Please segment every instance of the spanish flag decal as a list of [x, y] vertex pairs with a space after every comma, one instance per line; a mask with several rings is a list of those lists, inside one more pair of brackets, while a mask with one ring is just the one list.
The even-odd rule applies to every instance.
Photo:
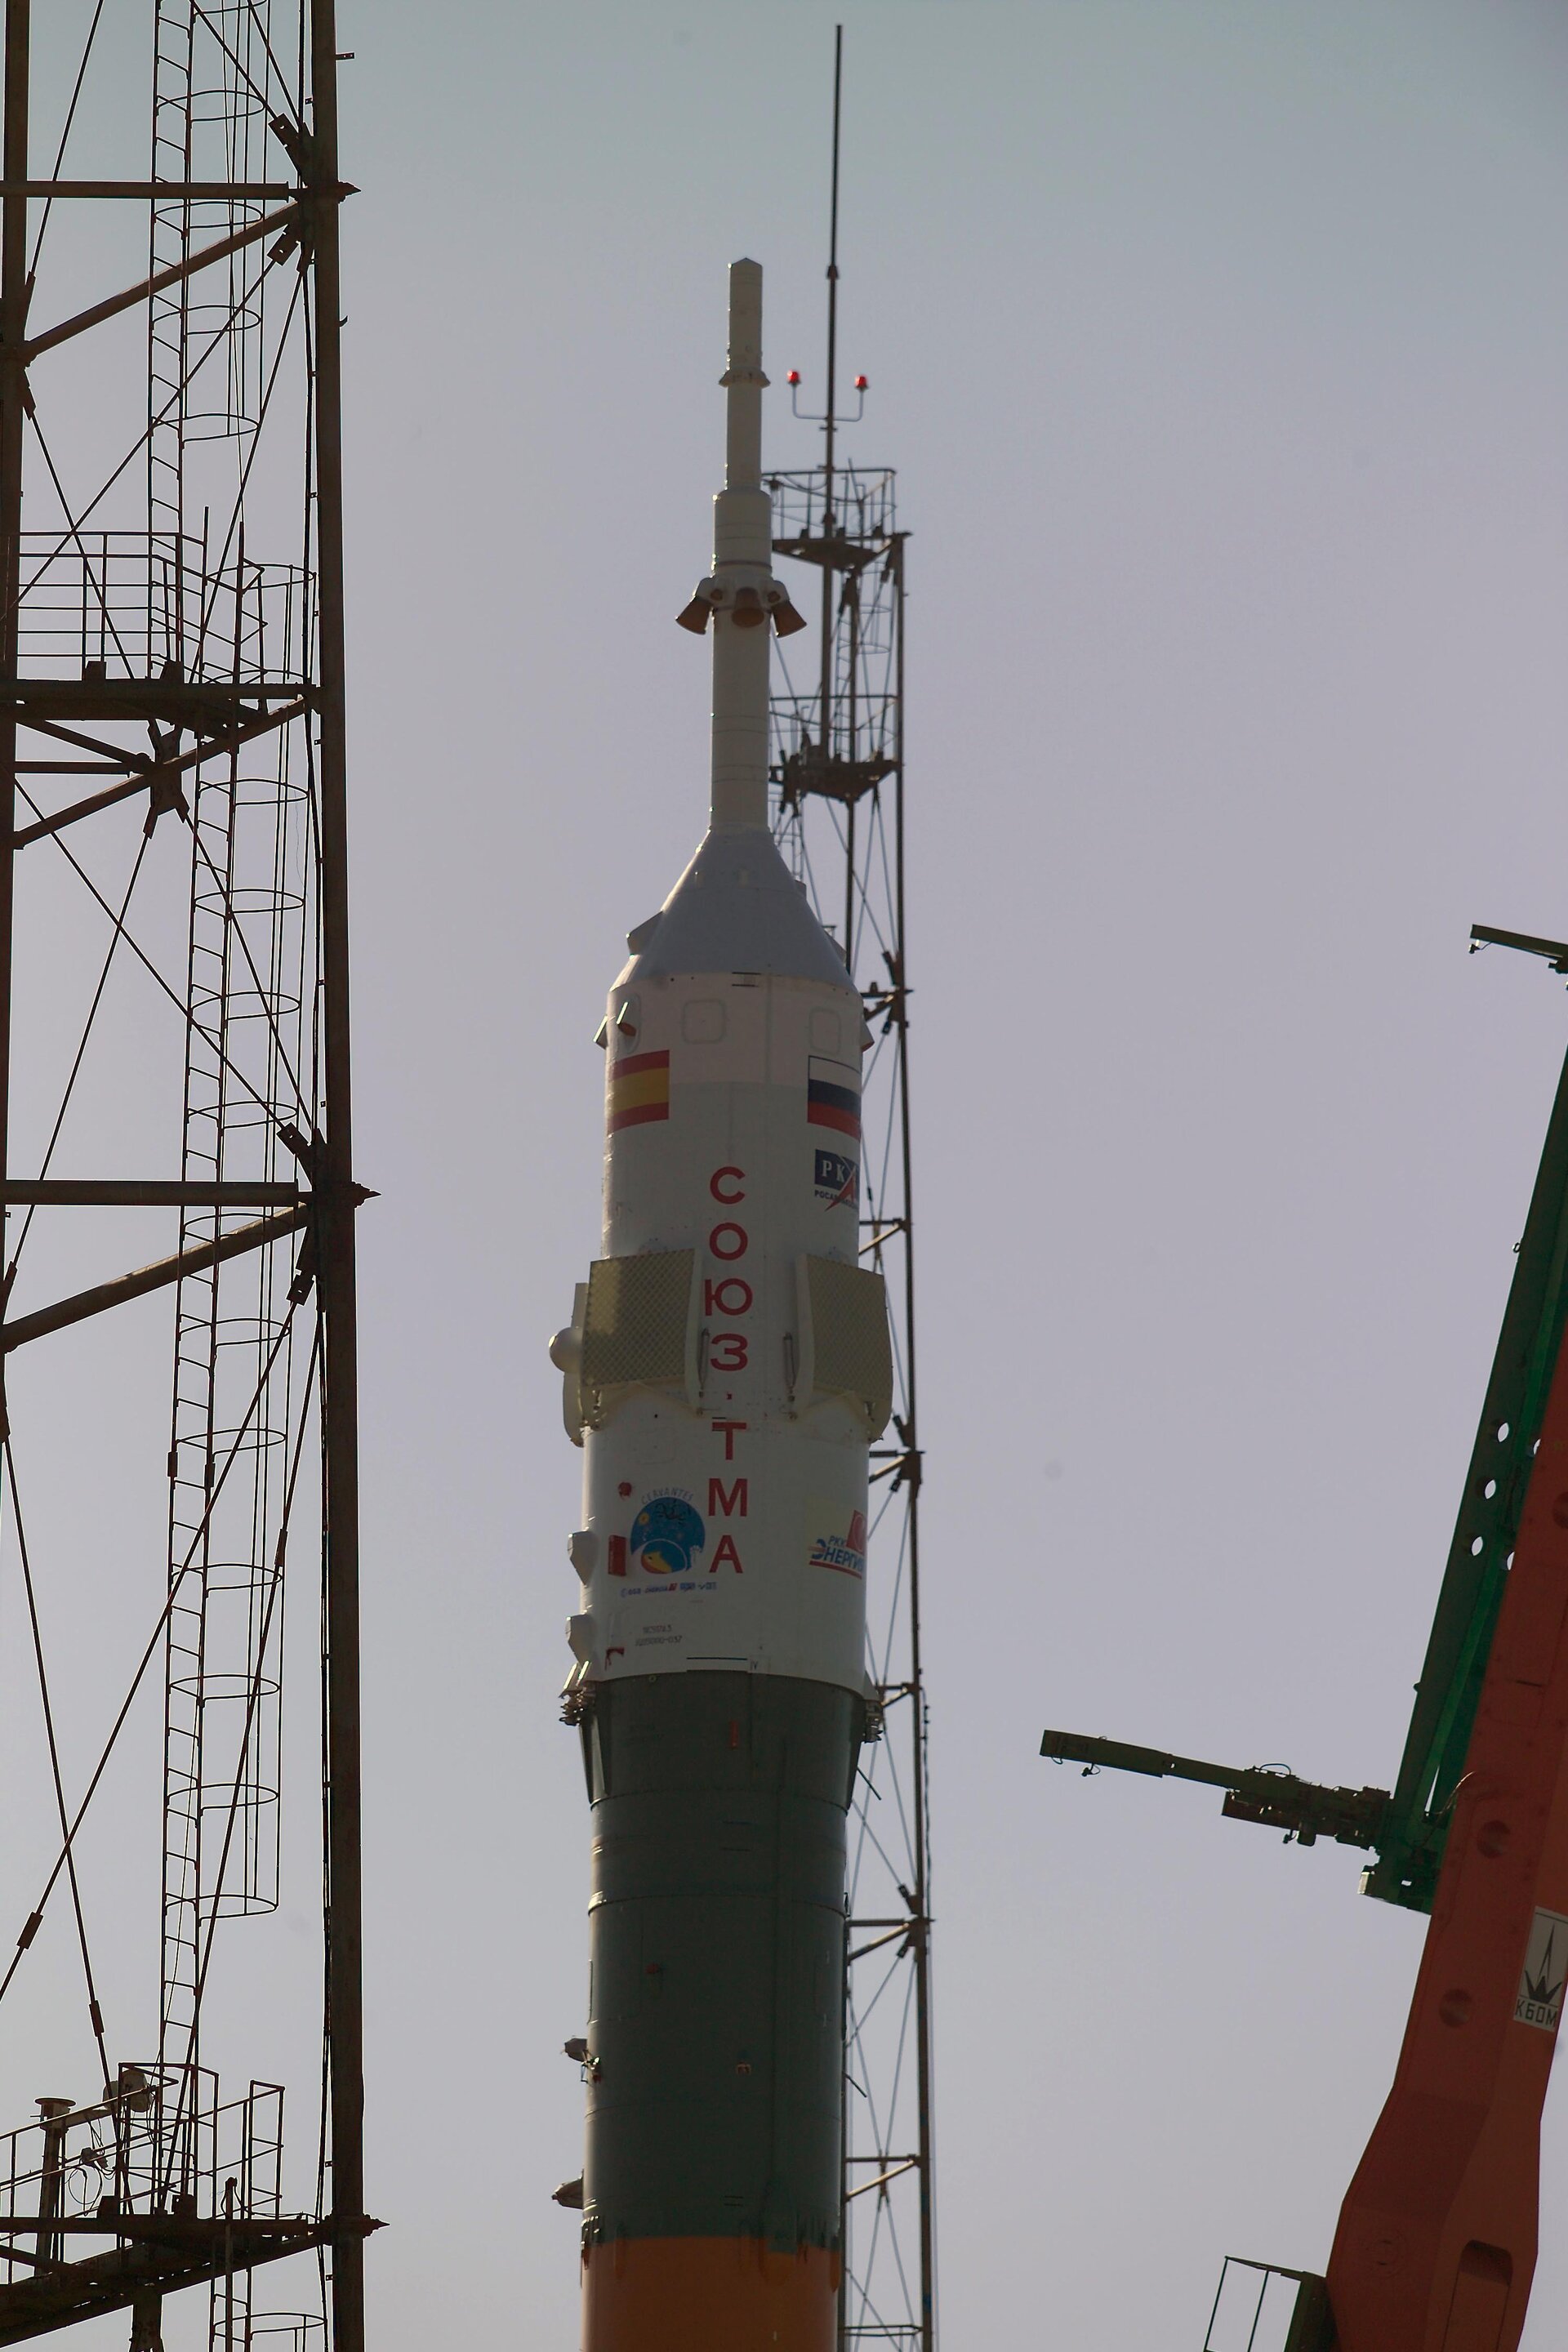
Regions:
[[860, 1094], [858, 1071], [835, 1061], [811, 1056], [808, 1060], [807, 1121], [855, 1138], [860, 1135]]
[[669, 1112], [669, 1053], [666, 1050], [625, 1056], [612, 1061], [608, 1073], [606, 1117], [606, 1132], [611, 1133], [633, 1125], [668, 1119]]

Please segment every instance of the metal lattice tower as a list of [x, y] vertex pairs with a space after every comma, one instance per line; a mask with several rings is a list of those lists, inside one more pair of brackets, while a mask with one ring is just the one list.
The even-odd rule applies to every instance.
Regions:
[[851, 1816], [845, 2124], [846, 2280], [840, 2317], [840, 2343], [930, 2348], [935, 2344], [927, 1715], [921, 1656], [919, 1505], [922, 1459], [917, 1424], [908, 982], [904, 916], [903, 635], [904, 536], [897, 528], [891, 472], [822, 467], [773, 477], [776, 552], [820, 567], [830, 604], [826, 721], [822, 679], [774, 698], [775, 828], [783, 850], [844, 950], [875, 1040], [866, 1055], [860, 1178], [863, 1258], [886, 1277], [893, 1327], [897, 1399], [889, 1444], [873, 1450], [869, 1677], [880, 1696], [881, 1738], [866, 1749]]
[[842, 950], [861, 993], [872, 1042], [865, 1056], [860, 1181], [861, 1256], [886, 1279], [893, 1328], [896, 1400], [889, 1443], [873, 1450], [868, 1675], [879, 1696], [881, 1738], [864, 1750], [849, 1833], [844, 2159], [845, 2271], [838, 2325], [840, 2348], [881, 2346], [931, 2352], [936, 2343], [927, 1706], [921, 1669], [919, 1508], [922, 1459], [918, 1434], [905, 875], [904, 673], [905, 535], [897, 523], [894, 473], [837, 463], [837, 328], [841, 33], [836, 47], [827, 370], [822, 465], [772, 476], [775, 552], [816, 572], [818, 599], [796, 595], [801, 610], [821, 612], [815, 676], [792, 676], [791, 641], [776, 649], [784, 682], [773, 703], [773, 824], [781, 847]]
[[[59, 1848], [0, 1978], [0, 2010], [21, 1968], [79, 1966], [93, 2096], [39, 2100], [39, 2120], [0, 2137], [0, 2345], [126, 2311], [133, 2352], [162, 2352], [167, 2296], [205, 2284], [207, 2345], [285, 2347], [363, 2352], [358, 1706], [356, 1342], [349, 1062], [338, 233], [334, 0], [110, 0], [81, 14], [79, 55], [59, 20], [39, 16], [47, 72], [37, 71], [30, 0], [5, 0], [0, 168], [0, 772], [10, 813], [0, 873], [0, 1185], [7, 1210], [0, 1580], [19, 1580], [33, 1638], [48, 1768], [40, 1794]], [[151, 1496], [166, 1495], [167, 1550], [141, 1542], [148, 1513], [127, 1494], [122, 1561], [152, 1624], [119, 1712], [60, 1746], [25, 1508], [32, 1345], [77, 1346], [86, 1389], [104, 1311], [164, 1293], [175, 1327], [167, 1459], [148, 1464]], [[237, 1924], [279, 1901], [285, 1560], [306, 1568], [320, 1521], [324, 1989], [319, 2122], [289, 2165], [279, 2085], [247, 2081], [229, 2022], [221, 2056], [242, 2087], [220, 2090], [203, 2010]], [[112, 1775], [121, 1727], [154, 1697], [163, 1660], [163, 1872], [146, 1904], [161, 1955], [158, 2017], [134, 2018], [118, 1983], [122, 1913], [106, 1977], [93, 1964], [94, 1891], [78, 1835], [87, 1813], [125, 1800]], [[79, 968], [17, 972], [12, 904], [50, 856], [62, 858], [106, 922], [83, 1029], [49, 1118], [11, 1119], [11, 1018], [83, 988]], [[99, 1074], [95, 1034], [132, 979], [161, 1005], [174, 1055], [145, 1071], [164, 1159], [148, 1176], [58, 1173]], [[93, 1210], [176, 1213], [170, 1254], [105, 1283]], [[84, 124], [148, 105], [152, 137], [145, 180], [66, 176], [91, 160]], [[89, 1286], [33, 1299], [37, 1218], [52, 1220], [51, 1294], [79, 1240]], [[287, 2311], [254, 2291], [258, 2267], [295, 2252], [312, 2258]], [[59, 246], [73, 290], [88, 250], [104, 296], [64, 317], [50, 262]], [[146, 42], [147, 80], [134, 88], [123, 72], [126, 38]], [[114, 264], [139, 208], [145, 263]], [[61, 1757], [86, 1748], [99, 1764], [73, 1789]], [[99, 236], [71, 243], [84, 208], [110, 207]], [[110, 330], [143, 320], [144, 367]], [[40, 88], [60, 91], [57, 119], [31, 121]], [[105, 430], [122, 432], [117, 464], [94, 457]], [[56, 1658], [53, 1683], [68, 1706], [74, 1679]], [[166, 1378], [166, 1326], [146, 1381]]]

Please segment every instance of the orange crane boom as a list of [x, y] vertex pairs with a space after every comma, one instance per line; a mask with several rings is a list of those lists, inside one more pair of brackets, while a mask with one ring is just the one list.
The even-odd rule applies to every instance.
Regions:
[[1427, 1937], [1394, 2084], [1342, 2208], [1327, 2275], [1339, 2352], [1514, 2352], [1523, 2329], [1536, 2254], [1540, 2125], [1568, 1969], [1568, 1362], [1558, 1360], [1465, 1766], [1457, 1792]]

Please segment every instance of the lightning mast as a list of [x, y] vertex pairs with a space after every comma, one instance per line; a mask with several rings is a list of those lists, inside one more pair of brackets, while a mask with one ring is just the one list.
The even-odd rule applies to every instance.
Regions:
[[[873, 1456], [870, 1542], [878, 1565], [867, 1674], [877, 1693], [881, 1738], [864, 1749], [851, 1816], [844, 2110], [845, 2277], [838, 2320], [838, 2352], [878, 2345], [932, 2352], [936, 2341], [928, 1722], [921, 1655], [920, 1515], [922, 1455], [918, 1433], [909, 971], [906, 948], [904, 705], [905, 531], [898, 525], [894, 471], [841, 461], [838, 436], [863, 415], [867, 379], [856, 376], [854, 412], [840, 409], [838, 387], [838, 247], [843, 60], [841, 26], [835, 46], [825, 401], [820, 465], [771, 475], [775, 554], [818, 571], [821, 627], [816, 677], [791, 677], [790, 646], [777, 649], [784, 682], [773, 699], [772, 815], [780, 847], [838, 940], [875, 1040], [866, 1057], [859, 1199], [862, 1263], [885, 1276], [892, 1326], [897, 1398], [889, 1431]], [[800, 376], [788, 376], [798, 416]]]

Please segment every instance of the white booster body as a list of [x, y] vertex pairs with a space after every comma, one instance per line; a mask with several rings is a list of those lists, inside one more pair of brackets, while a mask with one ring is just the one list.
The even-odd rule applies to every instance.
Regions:
[[867, 1030], [860, 999], [838, 951], [780, 856], [766, 824], [769, 612], [784, 601], [771, 573], [770, 500], [760, 481], [760, 268], [745, 261], [731, 271], [729, 473], [716, 505], [714, 570], [697, 593], [711, 607], [715, 676], [711, 827], [660, 913], [628, 935], [633, 955], [613, 986], [601, 1039], [607, 1058], [603, 1248], [552, 1351], [565, 1375], [566, 1426], [584, 1445], [584, 1523], [570, 1543], [582, 1598], [567, 1631], [576, 1663], [567, 1691], [621, 1677], [719, 1670], [799, 1677], [864, 1692], [868, 1449], [890, 1414], [892, 1371], [883, 1284], [861, 1265], [859, 1096]]

